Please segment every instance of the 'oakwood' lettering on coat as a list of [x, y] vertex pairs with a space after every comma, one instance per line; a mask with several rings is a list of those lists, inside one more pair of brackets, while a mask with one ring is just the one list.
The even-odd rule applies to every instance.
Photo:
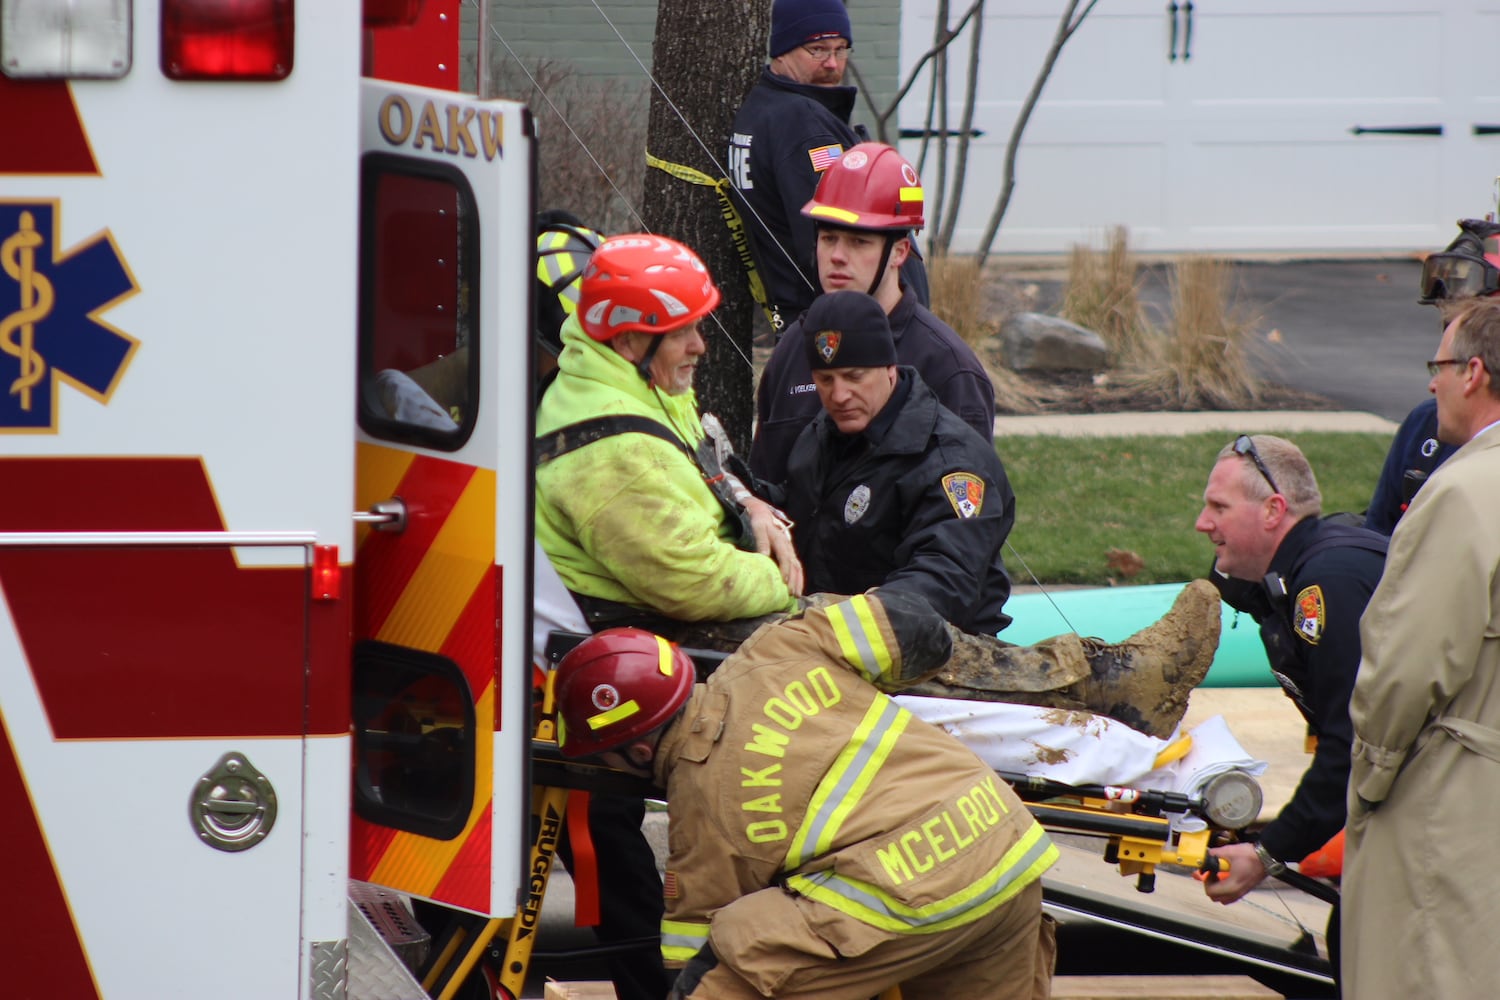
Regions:
[[[806, 719], [842, 701], [842, 693], [828, 667], [818, 666], [808, 671], [803, 677], [789, 682], [780, 693], [767, 699], [761, 710], [765, 722], [752, 722], [752, 738], [743, 745], [743, 751], [781, 760], [786, 757], [793, 741], [793, 736]], [[790, 832], [785, 820], [763, 818], [782, 814], [781, 793], [764, 791], [782, 786], [780, 762], [761, 769], [741, 767], [741, 788], [756, 790], [752, 796], [742, 801], [741, 810], [758, 815], [745, 826], [745, 835], [751, 843], [768, 843], [786, 839]]]

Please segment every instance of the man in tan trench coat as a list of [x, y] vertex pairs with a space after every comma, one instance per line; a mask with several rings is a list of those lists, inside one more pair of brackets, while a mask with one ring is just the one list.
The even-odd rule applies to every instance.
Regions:
[[1500, 869], [1488, 855], [1500, 824], [1500, 515], [1500, 301], [1488, 298], [1466, 302], [1451, 318], [1429, 367], [1438, 409], [1438, 439], [1462, 446], [1425, 484], [1395, 529], [1383, 577], [1361, 622], [1362, 659], [1350, 707], [1354, 733], [1343, 907], [1343, 995], [1360, 1000], [1493, 997], [1500, 979], [1500, 950], [1494, 946], [1494, 916], [1500, 906]]

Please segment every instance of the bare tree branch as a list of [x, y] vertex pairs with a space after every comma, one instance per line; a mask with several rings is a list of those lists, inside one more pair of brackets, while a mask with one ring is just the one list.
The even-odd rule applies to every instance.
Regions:
[[[951, 245], [963, 193], [976, 104], [978, 69], [982, 38], [983, 16], [975, 20], [970, 42], [970, 52], [963, 114], [958, 133], [958, 146], [955, 157], [956, 164], [953, 185], [954, 192], [951, 203], [947, 207], [947, 214], [934, 247], [935, 252], [946, 254]], [[946, 146], [947, 133], [945, 129], [943, 137]]]
[[[923, 54], [913, 66], [906, 80], [884, 110], [876, 108], [872, 98], [862, 79], [851, 62], [850, 68], [853, 72], [862, 97], [877, 126], [876, 136], [879, 141], [889, 143], [888, 132], [888, 122], [916, 81], [925, 65], [946, 49], [963, 30], [968, 21], [983, 9], [985, 0], [973, 0], [972, 4], [954, 28], [942, 32], [935, 41], [934, 45]], [[937, 24], [943, 24], [940, 14]], [[946, 10], [946, 2], [941, 6]]]
[[994, 209], [978, 247], [978, 263], [982, 267], [986, 261], [1002, 220], [1008, 208], [1015, 185], [1015, 163], [1022, 135], [1065, 43], [1069, 40], [1096, 5], [1099, 0], [1090, 0], [1080, 13], [1078, 9], [1081, 0], [1068, 0], [1049, 49], [1013, 125], [1006, 147], [1000, 192]]

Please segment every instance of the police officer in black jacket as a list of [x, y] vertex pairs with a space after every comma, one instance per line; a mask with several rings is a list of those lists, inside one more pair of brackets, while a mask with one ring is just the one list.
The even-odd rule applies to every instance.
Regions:
[[[1261, 833], [1258, 841], [1213, 849], [1212, 853], [1230, 860], [1230, 872], [1205, 886], [1209, 896], [1222, 903], [1233, 903], [1263, 880], [1317, 850], [1344, 827], [1352, 735], [1348, 706], [1360, 660], [1359, 621], [1384, 568], [1386, 538], [1379, 533], [1321, 517], [1321, 497], [1313, 472], [1300, 450], [1289, 441], [1268, 435], [1241, 436], [1220, 452], [1204, 493], [1204, 506], [1195, 526], [1215, 544], [1215, 579], [1227, 604], [1257, 621], [1273, 673], [1306, 720], [1316, 743], [1311, 763], [1284, 809]], [[1337, 909], [1328, 924], [1330, 949], [1337, 949]]]
[[793, 519], [795, 543], [806, 573], [808, 593], [856, 594], [876, 586], [918, 593], [958, 629], [993, 635], [1011, 622], [1002, 609], [1011, 589], [1000, 551], [1014, 522], [1015, 498], [992, 444], [942, 405], [913, 369], [899, 366], [885, 311], [874, 298], [858, 290], [827, 293], [814, 302], [803, 320], [803, 343], [823, 410], [798, 438], [789, 457], [786, 480], [771, 499]]

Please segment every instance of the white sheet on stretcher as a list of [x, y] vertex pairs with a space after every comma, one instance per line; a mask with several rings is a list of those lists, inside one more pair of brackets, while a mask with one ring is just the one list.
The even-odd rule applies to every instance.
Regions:
[[1156, 758], [1172, 741], [1152, 738], [1106, 716], [1013, 704], [899, 695], [897, 702], [920, 718], [956, 736], [996, 771], [1017, 772], [1071, 784], [1125, 785], [1196, 796], [1211, 778], [1228, 770], [1240, 770], [1257, 777], [1265, 772], [1268, 762], [1254, 758], [1236, 741], [1222, 716], [1214, 716], [1186, 733], [1193, 738], [1188, 754], [1158, 769], [1154, 766]]
[[[1123, 785], [1197, 795], [1209, 779], [1226, 770], [1240, 769], [1256, 777], [1264, 772], [1268, 762], [1252, 758], [1232, 736], [1222, 716], [1215, 716], [1190, 731], [1193, 746], [1185, 757], [1154, 770], [1155, 757], [1172, 741], [1152, 738], [1105, 716], [1013, 704], [908, 696], [895, 699], [921, 719], [945, 729], [970, 747], [995, 770], [1017, 772], [1071, 784]], [[539, 544], [534, 543], [534, 649], [540, 669], [549, 669], [542, 655], [550, 630], [588, 632], [587, 626]]]

